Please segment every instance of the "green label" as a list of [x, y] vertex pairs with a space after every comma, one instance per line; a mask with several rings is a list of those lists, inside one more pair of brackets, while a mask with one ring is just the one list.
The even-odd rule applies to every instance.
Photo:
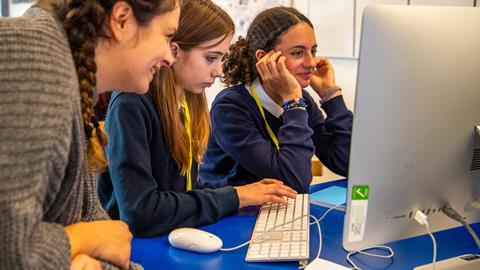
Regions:
[[368, 200], [369, 194], [369, 186], [367, 185], [355, 185], [357, 186], [353, 186], [352, 195], [352, 200]]

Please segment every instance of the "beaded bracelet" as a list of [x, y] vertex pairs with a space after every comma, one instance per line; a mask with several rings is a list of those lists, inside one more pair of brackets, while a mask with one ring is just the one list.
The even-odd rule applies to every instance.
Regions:
[[306, 100], [303, 98], [298, 98], [294, 99], [287, 101], [282, 104], [282, 107], [285, 111], [288, 110], [295, 108], [305, 108], [307, 107]]

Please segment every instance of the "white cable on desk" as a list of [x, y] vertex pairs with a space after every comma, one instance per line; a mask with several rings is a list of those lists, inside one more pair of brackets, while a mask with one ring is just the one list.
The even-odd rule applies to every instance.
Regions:
[[229, 248], [221, 248], [218, 250], [223, 251], [232, 251], [243, 247], [244, 246], [248, 245], [251, 242], [249, 241], [246, 242], [241, 244], [237, 246]]
[[427, 232], [431, 238], [433, 243], [433, 255], [432, 270], [435, 270], [436, 266], [436, 261], [437, 247], [435, 238], [431, 232], [429, 226], [427, 222], [426, 224], [426, 228]]
[[[337, 208], [343, 205], [344, 204], [340, 204], [333, 206], [328, 209], [318, 220], [319, 222], [323, 220], [328, 213]], [[316, 222], [312, 222], [312, 223], [309, 224], [312, 225]]]
[[[269, 232], [274, 230], [279, 227], [292, 223], [304, 217], [306, 217], [310, 215], [308, 215], [302, 215], [292, 220], [275, 226], [261, 233], [261, 237], [263, 238], [263, 235]], [[249, 241], [243, 243], [237, 246], [230, 248], [221, 248], [220, 251], [230, 251], [238, 249], [250, 243], [250, 239]], [[258, 242], [261, 243], [264, 241], [266, 241], [271, 240], [266, 238]], [[311, 214], [310, 216], [312, 216], [313, 217]]]
[[320, 219], [317, 219], [315, 216], [311, 215], [309, 216], [315, 220], [312, 224], [311, 222], [310, 225], [315, 224], [316, 222], [319, 235], [319, 246], [316, 258], [319, 258], [320, 256], [321, 251], [323, 243], [322, 235], [321, 230], [320, 224]]
[[[371, 246], [373, 247], [369, 247], [359, 250], [357, 250], [349, 252], [348, 253], [346, 258], [349, 264], [352, 265], [354, 270], [363, 270], [355, 264], [351, 258], [353, 255], [357, 254], [361, 254], [374, 257], [388, 259], [392, 258], [395, 255], [393, 250], [390, 247], [386, 246]], [[382, 249], [387, 251], [389, 255], [381, 255], [367, 252], [367, 250], [371, 250], [372, 249]]]
[[319, 236], [319, 246], [316, 258], [320, 258], [320, 254], [322, 249], [323, 243], [323, 238], [322, 236], [320, 222], [324, 219], [327, 214], [336, 208], [342, 206], [342, 204], [341, 204], [330, 207], [318, 220], [315, 216], [311, 215], [309, 216], [314, 219], [314, 222], [310, 223], [310, 225], [312, 225], [316, 223], [317, 225]]
[[436, 266], [436, 251], [437, 253], [436, 241], [433, 235], [430, 230], [428, 220], [426, 215], [424, 214], [419, 210], [417, 210], [414, 215], [414, 219], [421, 225], [425, 226], [427, 231], [427, 232], [431, 238], [433, 243], [433, 256], [432, 269], [435, 270]]

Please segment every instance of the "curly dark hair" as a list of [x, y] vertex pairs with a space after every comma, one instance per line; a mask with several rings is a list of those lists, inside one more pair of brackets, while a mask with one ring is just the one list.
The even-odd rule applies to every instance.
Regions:
[[248, 30], [246, 38], [240, 37], [230, 48], [224, 58], [223, 70], [224, 76], [221, 81], [228, 86], [236, 85], [240, 83], [245, 84], [253, 82], [259, 75], [256, 69], [255, 65], [257, 61], [255, 55], [257, 50], [271, 51], [280, 41], [280, 37], [291, 27], [301, 22], [305, 22], [313, 28], [313, 26], [309, 19], [294, 8], [288, 7], [275, 7], [266, 10], [258, 14], [253, 21]]

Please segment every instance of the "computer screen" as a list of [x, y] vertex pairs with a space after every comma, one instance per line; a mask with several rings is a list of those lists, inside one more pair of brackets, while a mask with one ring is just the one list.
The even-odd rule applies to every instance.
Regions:
[[480, 147], [479, 136], [475, 131], [475, 126], [480, 124], [480, 9], [471, 7], [370, 6], [364, 11], [358, 69], [354, 117], [348, 179], [347, 205], [343, 236], [343, 246], [348, 250], [355, 250], [427, 233], [412, 217], [416, 210], [420, 210], [427, 215], [431, 230], [436, 231], [461, 225], [445, 216], [440, 210], [448, 203], [471, 223], [480, 221], [480, 211], [470, 207], [472, 199], [480, 190]]

